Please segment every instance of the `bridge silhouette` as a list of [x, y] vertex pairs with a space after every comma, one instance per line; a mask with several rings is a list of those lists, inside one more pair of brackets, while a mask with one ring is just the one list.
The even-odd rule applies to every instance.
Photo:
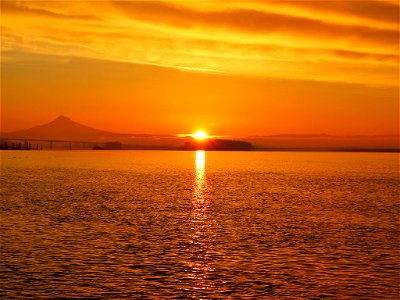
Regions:
[[14, 150], [57, 150], [78, 150], [99, 149], [103, 149], [116, 150], [120, 149], [124, 146], [125, 149], [129, 149], [129, 147], [134, 147], [134, 145], [124, 145], [118, 142], [106, 142], [87, 141], [65, 140], [38, 139], [16, 138], [0, 138], [0, 149], [7, 150], [7, 149]]
[[177, 150], [177, 146], [157, 145], [124, 144], [116, 141], [90, 141], [68, 140], [37, 139], [23, 138], [0, 138], [0, 150]]

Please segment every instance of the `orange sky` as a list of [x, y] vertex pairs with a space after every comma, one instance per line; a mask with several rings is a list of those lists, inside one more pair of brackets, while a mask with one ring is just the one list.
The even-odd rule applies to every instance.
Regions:
[[239, 136], [290, 133], [324, 133], [340, 135], [375, 134], [399, 134], [399, 2], [390, 0], [348, 1], [300, 1], [20, 1], [1, 1], [1, 123], [3, 132], [23, 129], [50, 121], [61, 114], [92, 127], [118, 132], [174, 134], [192, 132], [203, 127], [211, 135], [230, 135]]

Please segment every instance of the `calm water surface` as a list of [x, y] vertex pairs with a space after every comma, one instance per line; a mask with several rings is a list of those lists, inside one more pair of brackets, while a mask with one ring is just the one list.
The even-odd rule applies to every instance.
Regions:
[[47, 299], [51, 298], [130, 299], [322, 299], [394, 299], [399, 297], [400, 288], [399, 215], [399, 199], [400, 187], [398, 154], [358, 153], [184, 152], [152, 151], [76, 151], [66, 152], [2, 151], [1, 156], [1, 227], [0, 298]]

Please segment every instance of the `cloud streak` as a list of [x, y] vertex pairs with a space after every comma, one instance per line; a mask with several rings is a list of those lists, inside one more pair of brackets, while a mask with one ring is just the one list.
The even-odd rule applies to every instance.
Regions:
[[94, 16], [89, 14], [80, 14], [72, 15], [64, 13], [58, 13], [48, 9], [44, 8], [38, 8], [22, 5], [18, 5], [17, 3], [10, 1], [1, 1], [1, 9], [6, 12], [6, 14], [10, 15], [31, 16], [35, 16], [41, 18], [48, 18], [72, 20], [94, 20], [98, 19]]
[[364, 26], [344, 25], [334, 24], [306, 18], [282, 15], [247, 9], [238, 9], [223, 11], [197, 11], [184, 7], [180, 7], [162, 2], [155, 2], [148, 1], [144, 2], [115, 2], [114, 5], [121, 8], [121, 10], [132, 18], [162, 24], [181, 27], [191, 27], [201, 25], [206, 28], [224, 28], [242, 31], [247, 33], [262, 34], [267, 34], [279, 32], [290, 35], [293, 34], [310, 38], [321, 38], [325, 39], [336, 38], [349, 39], [356, 41], [375, 43], [397, 47], [398, 43], [398, 32], [394, 30], [372, 28]]
[[[237, 75], [348, 82], [379, 85], [398, 85], [399, 35], [398, 27], [394, 26], [398, 20], [398, 14], [393, 13], [393, 8], [398, 6], [390, 2], [370, 1], [368, 5], [359, 1], [329, 1], [325, 2], [307, 1], [271, 2], [269, 6], [262, 2], [233, 2], [229, 5], [215, 1], [211, 2], [169, 1], [156, 2], [150, 1], [60, 2], [6, 1], [2, 4], [2, 52], [23, 52], [65, 56], [76, 56], [156, 65], [194, 72], [215, 72], [230, 75]], [[326, 19], [327, 14], [333, 17]], [[346, 16], [342, 19], [336, 16]]]
[[304, 8], [317, 12], [328, 12], [330, 13], [344, 16], [355, 17], [361, 20], [370, 21], [374, 21], [393, 25], [395, 29], [398, 25], [399, 19], [399, 2], [390, 2], [370, 0], [366, 1], [362, 0], [352, 0], [330, 1], [323, 1], [309, 0], [307, 1], [282, 1], [281, 4], [286, 3], [286, 4]]

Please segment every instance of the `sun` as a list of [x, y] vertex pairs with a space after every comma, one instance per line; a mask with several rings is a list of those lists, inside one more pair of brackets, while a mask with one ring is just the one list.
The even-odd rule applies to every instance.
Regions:
[[193, 138], [201, 140], [208, 138], [208, 137], [207, 133], [201, 130], [193, 134], [192, 135]]

